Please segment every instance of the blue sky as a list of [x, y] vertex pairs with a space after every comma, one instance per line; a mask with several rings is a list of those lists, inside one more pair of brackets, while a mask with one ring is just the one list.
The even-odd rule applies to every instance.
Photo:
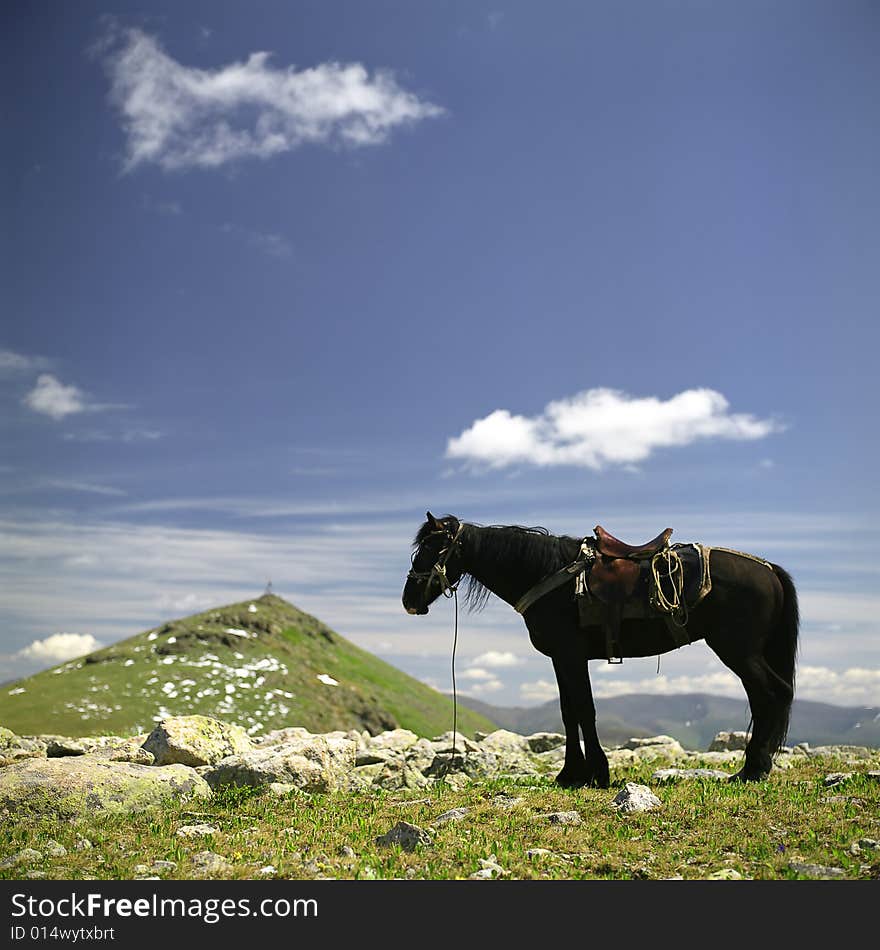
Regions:
[[[880, 704], [876, 410], [880, 249], [878, 6], [865, 2], [404, 3], [113, 3], [9, 3], [4, 8], [2, 303], [0, 366], [0, 677], [15, 678], [186, 613], [260, 594], [266, 584], [357, 643], [442, 690], [450, 688], [451, 604], [440, 602], [425, 619], [406, 616], [399, 601], [413, 536], [427, 509], [483, 524], [540, 524], [559, 534], [587, 535], [597, 523], [636, 543], [672, 525], [675, 539], [739, 548], [779, 562], [795, 576], [803, 612], [799, 696], [842, 704]], [[532, 650], [520, 618], [500, 602], [462, 620], [456, 667], [459, 690], [505, 706], [555, 699], [550, 661]], [[702, 644], [655, 659], [593, 666], [596, 693], [706, 691], [742, 697], [741, 685]]]

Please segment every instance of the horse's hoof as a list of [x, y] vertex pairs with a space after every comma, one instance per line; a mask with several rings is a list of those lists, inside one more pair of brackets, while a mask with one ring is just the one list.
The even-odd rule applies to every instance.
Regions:
[[757, 782], [766, 780], [770, 773], [766, 771], [748, 770], [744, 768], [737, 773], [729, 777], [728, 782]]
[[610, 788], [610, 776], [597, 776], [590, 779], [588, 783], [590, 787], [605, 789]]
[[587, 784], [589, 780], [588, 776], [581, 774], [577, 774], [563, 770], [557, 775], [555, 780], [556, 784], [563, 788], [580, 788]]

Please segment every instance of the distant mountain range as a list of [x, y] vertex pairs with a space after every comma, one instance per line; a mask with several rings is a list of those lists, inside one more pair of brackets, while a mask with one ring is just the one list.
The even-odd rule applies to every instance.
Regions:
[[[719, 730], [747, 730], [751, 721], [746, 697], [740, 700], [698, 693], [671, 695], [633, 694], [596, 700], [597, 723], [600, 739], [605, 746], [620, 744], [631, 738], [665, 734], [677, 738], [686, 749], [705, 750]], [[847, 744], [880, 748], [880, 707], [846, 707], [795, 699], [787, 742], [790, 746], [804, 741], [814, 746]], [[526, 735], [542, 731], [563, 732], [558, 700], [535, 707], [519, 708], [496, 707], [469, 697], [459, 696], [459, 703], [512, 731]]]
[[[21, 735], [53, 733], [68, 736], [111, 734], [129, 735], [151, 730], [160, 717], [197, 714], [234, 722], [253, 735], [296, 724], [315, 732], [357, 729], [373, 733], [401, 726], [429, 739], [452, 729], [453, 713], [451, 699], [360, 648], [278, 596], [266, 595], [256, 599], [213, 609], [163, 625], [0, 688], [0, 724]], [[494, 723], [477, 713], [460, 708], [457, 729], [469, 735], [495, 729]]]

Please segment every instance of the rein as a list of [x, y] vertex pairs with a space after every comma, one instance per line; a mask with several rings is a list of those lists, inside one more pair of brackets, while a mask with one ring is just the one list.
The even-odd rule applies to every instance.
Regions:
[[425, 591], [427, 592], [435, 576], [440, 580], [442, 596], [454, 599], [454, 631], [451, 666], [453, 695], [453, 716], [452, 747], [450, 761], [447, 771], [453, 766], [456, 754], [457, 720], [457, 691], [455, 673], [455, 660], [458, 636], [458, 606], [457, 591], [460, 580], [453, 585], [449, 582], [446, 572], [446, 564], [457, 544], [465, 526], [462, 522], [454, 536], [445, 533], [450, 543], [441, 550], [437, 561], [429, 571], [419, 572], [412, 569], [408, 572], [408, 578], [420, 581], [425, 580]]

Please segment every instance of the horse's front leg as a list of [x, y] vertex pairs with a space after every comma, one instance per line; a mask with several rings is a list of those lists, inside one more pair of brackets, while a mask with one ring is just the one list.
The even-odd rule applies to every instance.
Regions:
[[[586, 659], [573, 653], [552, 658], [560, 696], [560, 706], [566, 737], [565, 761], [562, 769], [556, 778], [556, 782], [563, 787], [581, 787], [587, 785], [606, 789], [610, 783], [608, 760], [598, 738], [595, 723], [595, 711]], [[581, 746], [580, 736], [583, 732], [586, 756]]]

